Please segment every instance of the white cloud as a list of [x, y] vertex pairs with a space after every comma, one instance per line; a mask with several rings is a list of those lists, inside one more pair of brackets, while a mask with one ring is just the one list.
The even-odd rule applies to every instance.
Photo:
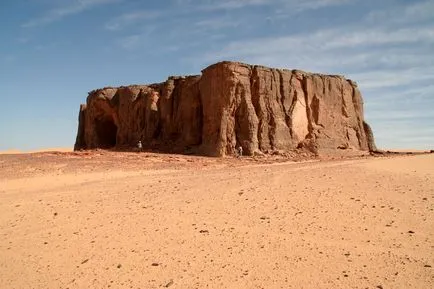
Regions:
[[344, 74], [348, 77], [356, 80], [363, 89], [372, 89], [410, 85], [423, 80], [434, 80], [434, 59], [432, 55], [432, 48], [434, 44], [434, 25], [424, 27], [404, 28], [393, 31], [382, 27], [365, 27], [363, 24], [359, 27], [327, 29], [308, 34], [301, 34], [285, 36], [233, 41], [218, 51], [208, 53], [198, 60], [202, 65], [222, 60], [235, 60], [277, 67], [295, 68], [322, 73]]
[[399, 71], [395, 70], [389, 70], [377, 71], [373, 70], [360, 73], [355, 73], [350, 76], [354, 79], [359, 83], [359, 86], [365, 90], [370, 90], [382, 88], [403, 86], [407, 86], [418, 83], [423, 81], [427, 81], [434, 80], [434, 66], [429, 66], [431, 67], [407, 68]]
[[116, 2], [123, 1], [121, 0], [79, 0], [75, 1], [71, 1], [70, 5], [58, 7], [52, 9], [46, 12], [46, 14], [38, 18], [35, 18], [28, 21], [21, 25], [24, 28], [29, 28], [33, 27], [46, 25], [53, 22], [58, 21], [68, 16], [80, 13], [86, 10], [99, 6]]
[[[368, 28], [363, 27], [327, 29], [307, 34], [305, 33], [296, 35], [264, 38], [235, 41], [230, 43], [220, 51], [215, 54], [218, 57], [259, 56], [264, 55], [274, 55], [280, 59], [283, 53], [291, 54], [295, 52], [299, 52], [304, 54], [308, 52], [315, 53], [340, 49], [350, 49], [356, 47], [368, 47], [378, 45], [392, 45], [414, 43], [419, 43], [434, 44], [434, 25], [431, 26], [401, 29], [393, 31], [375, 27]], [[214, 57], [210, 53], [207, 57]]]
[[188, 6], [196, 10], [203, 10], [207, 11], [227, 9], [240, 9], [245, 8], [249, 6], [273, 6], [282, 7], [277, 10], [281, 10], [281, 8], [285, 8], [284, 10], [289, 7], [293, 10], [297, 12], [308, 10], [313, 10], [325, 7], [334, 6], [345, 4], [356, 0], [306, 0], [302, 1], [298, 0], [204, 0], [177, 0], [176, 2], [181, 6]]
[[236, 27], [240, 24], [241, 20], [232, 20], [229, 18], [207, 18], [209, 19], [201, 20], [196, 22], [195, 25], [202, 28], [216, 30], [225, 28], [230, 27]]
[[138, 22], [140, 21], [147, 20], [155, 19], [165, 14], [161, 11], [154, 11], [142, 10], [140, 11], [135, 11], [123, 14], [110, 20], [110, 21], [105, 24], [105, 28], [109, 30], [120, 30], [128, 26]]
[[429, 0], [422, 2], [414, 2], [410, 1], [404, 5], [398, 5], [391, 9], [380, 11], [374, 11], [370, 12], [367, 18], [370, 22], [379, 23], [377, 22], [382, 22], [386, 19], [389, 25], [391, 24], [395, 25], [400, 24], [419, 22], [427, 20], [434, 20], [434, 1]]
[[176, 1], [179, 6], [185, 6], [194, 7], [195, 10], [211, 10], [230, 9], [234, 9], [243, 8], [248, 6], [269, 5], [274, 4], [281, 1], [271, 0], [204, 0], [206, 1], [200, 0], [178, 0]]
[[[297, 5], [297, 9], [300, 10], [311, 10], [332, 6], [336, 6], [349, 3], [352, 1], [350, 0], [306, 0], [304, 1], [290, 1], [289, 4], [293, 5]], [[296, 3], [291, 3], [291, 2], [295, 2]]]
[[382, 89], [376, 89], [376, 93], [382, 96], [374, 100], [370, 101], [370, 106], [380, 106], [386, 104], [385, 100], [397, 100], [397, 99], [410, 101], [417, 104], [424, 103], [432, 101], [434, 93], [434, 84], [430, 84], [426, 85], [410, 86], [409, 87], [391, 91], [386, 88]]
[[119, 46], [126, 50], [132, 50], [140, 48], [143, 48], [144, 45], [152, 45], [152, 39], [150, 39], [150, 34], [153, 33], [156, 28], [152, 25], [149, 25], [143, 29], [140, 33], [130, 35], [118, 38], [116, 41]]
[[[293, 13], [299, 13], [303, 11], [316, 9], [324, 7], [340, 5], [351, 2], [353, 0], [308, 0], [304, 1], [294, 0], [174, 0], [176, 5], [159, 10], [150, 10], [134, 11], [122, 14], [109, 20], [105, 25], [106, 29], [114, 31], [121, 30], [133, 24], [140, 24], [147, 20], [164, 21], [166, 20], [171, 22], [175, 20], [179, 24], [192, 21], [190, 24], [202, 28], [187, 32], [188, 33], [194, 32], [201, 33], [207, 29], [212, 30], [216, 30], [231, 27], [236, 27], [253, 19], [238, 14], [234, 17], [231, 13], [235, 13], [245, 9], [262, 6], [267, 7], [278, 7], [278, 10], [285, 11], [290, 6]], [[209, 16], [208, 13], [218, 13], [215, 15], [198, 19], [198, 15], [203, 14]], [[222, 10], [228, 10], [228, 14], [221, 14]]]
[[373, 28], [364, 30], [352, 31], [346, 33], [341, 31], [340, 35], [336, 35], [336, 33], [329, 33], [332, 35], [324, 35], [323, 39], [324, 41], [324, 48], [333, 48], [362, 46], [385, 45], [392, 44], [421, 43], [434, 43], [434, 25], [426, 27], [404, 28], [395, 30], [390, 30]]

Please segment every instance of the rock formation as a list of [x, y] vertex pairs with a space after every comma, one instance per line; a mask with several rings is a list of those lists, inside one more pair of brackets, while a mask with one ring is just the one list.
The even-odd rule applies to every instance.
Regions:
[[368, 151], [375, 150], [375, 146], [372, 132], [368, 124], [364, 122], [362, 98], [356, 83], [341, 76], [314, 74], [296, 70], [283, 70], [232, 62], [220, 62], [205, 68], [201, 76], [171, 77], [164, 83], [145, 85], [134, 85], [126, 87], [97, 89], [89, 93], [86, 105], [80, 105], [78, 133], [74, 150], [100, 148], [128, 149], [135, 146], [140, 139], [145, 148], [164, 152], [190, 153], [214, 156], [223, 156], [233, 154], [236, 147], [241, 146], [248, 155], [305, 148], [316, 153], [345, 149]]

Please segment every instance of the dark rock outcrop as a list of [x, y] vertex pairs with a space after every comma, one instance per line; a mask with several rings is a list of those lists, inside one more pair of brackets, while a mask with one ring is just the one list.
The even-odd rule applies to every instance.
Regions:
[[212, 156], [222, 156], [235, 153], [235, 147], [242, 146], [246, 154], [264, 153], [305, 148], [317, 153], [332, 151], [338, 149], [375, 150], [373, 134], [368, 124], [364, 121], [362, 97], [355, 83], [341, 76], [314, 74], [296, 70], [283, 70], [232, 62], [220, 62], [204, 69], [201, 76], [171, 77], [164, 83], [100, 89], [90, 92], [86, 104], [80, 107], [78, 132], [75, 149], [111, 148], [126, 149], [134, 147], [140, 139], [145, 148], [166, 152], [202, 154]]

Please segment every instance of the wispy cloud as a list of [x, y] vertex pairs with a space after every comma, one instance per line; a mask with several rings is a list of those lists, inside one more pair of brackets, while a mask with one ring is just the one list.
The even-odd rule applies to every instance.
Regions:
[[209, 29], [216, 30], [225, 28], [230, 27], [236, 27], [240, 24], [240, 20], [233, 20], [227, 17], [223, 18], [219, 18], [215, 17], [216, 18], [211, 18], [197, 21], [194, 26], [200, 27], [205, 29]]
[[116, 2], [123, 1], [121, 0], [78, 0], [74, 1], [70, 1], [70, 5], [53, 8], [46, 12], [43, 16], [29, 20], [21, 25], [24, 28], [29, 28], [33, 27], [46, 25], [56, 21], [59, 21], [65, 17], [83, 12], [83, 11], [91, 9], [95, 7]]
[[[218, 50], [205, 53], [201, 59], [197, 60], [205, 64], [226, 59], [265, 64], [271, 66], [300, 68], [315, 71], [338, 73], [350, 73], [363, 83], [366, 88], [377, 88], [383, 86], [391, 86], [407, 84], [414, 78], [421, 79], [434, 79], [434, 60], [431, 56], [434, 43], [434, 23], [426, 23], [409, 27], [392, 28], [385, 25], [371, 24], [369, 15], [367, 20], [342, 27], [326, 28], [307, 33], [302, 33], [269, 37], [242, 39], [230, 42]], [[402, 69], [398, 77], [392, 77], [398, 69]], [[411, 5], [406, 9], [413, 11]]]
[[155, 31], [156, 27], [153, 25], [149, 25], [143, 29], [139, 32], [138, 33], [125, 36], [121, 37], [116, 40], [118, 45], [122, 48], [126, 50], [132, 50], [140, 48], [143, 48], [145, 42], [148, 46], [152, 46], [152, 40], [150, 39], [150, 35]]
[[376, 89], [402, 86], [403, 87], [407, 86], [421, 83], [421, 82], [434, 80], [434, 66], [432, 65], [426, 67], [423, 66], [414, 68], [412, 67], [408, 67], [398, 71], [396, 70], [370, 70], [365, 72], [352, 74], [351, 77], [357, 80], [357, 81], [364, 90], [372, 90]]
[[410, 1], [404, 5], [396, 5], [391, 9], [379, 11], [376, 10], [369, 13], [367, 19], [371, 22], [377, 23], [378, 22], [384, 22], [384, 18], [388, 20], [387, 23], [388, 25], [393, 24], [406, 24], [428, 20], [434, 20], [434, 1], [430, 0], [414, 3]]
[[[432, 101], [432, 97], [434, 94], [434, 84], [429, 84], [425, 85], [412, 86], [401, 88], [397, 90], [391, 90], [386, 87], [383, 87], [379, 89], [376, 89], [376, 91], [381, 97], [370, 101], [369, 104], [371, 106], [376, 106], [387, 105], [391, 101], [395, 101], [398, 99], [406, 102], [410, 102], [419, 104], [422, 103], [426, 103]], [[432, 111], [433, 116], [434, 115], [434, 111]]]
[[135, 11], [123, 14], [110, 20], [110, 21], [105, 24], [105, 28], [109, 30], [115, 31], [116, 30], [120, 30], [135, 23], [147, 20], [153, 20], [163, 15], [163, 11], [154, 11], [142, 10], [140, 11]]
[[433, 26], [410, 28], [406, 28], [395, 30], [378, 29], [374, 27], [369, 30], [363, 31], [365, 30], [352, 31], [347, 33], [343, 32], [341, 36], [335, 35], [322, 35], [325, 37], [333, 36], [334, 37], [324, 42], [324, 48], [357, 47], [363, 46], [386, 45], [392, 44], [393, 45], [419, 42], [420, 43], [434, 43], [434, 24]]
[[176, 0], [177, 4], [182, 7], [194, 7], [195, 10], [211, 10], [232, 9], [236, 9], [243, 8], [249, 6], [270, 5], [277, 2], [280, 2], [280, 0], [221, 0], [208, 0], [204, 1], [200, 0]]
[[139, 44], [140, 40], [143, 36], [139, 34], [135, 35], [131, 35], [126, 37], [121, 38], [119, 41], [119, 45], [125, 49], [130, 50], [136, 48]]
[[217, 1], [213, 0], [207, 1], [185, 0], [175, 0], [175, 6], [159, 10], [144, 10], [127, 12], [111, 19], [104, 25], [107, 30], [116, 31], [122, 30], [134, 24], [143, 24], [150, 20], [155, 21], [166, 21], [173, 22], [178, 18], [178, 23], [183, 19], [188, 21], [192, 21], [191, 25], [198, 27], [213, 29], [217, 29], [234, 26], [240, 21], [231, 19], [226, 16], [219, 17], [213, 16], [199, 20], [189, 19], [189, 17], [199, 11], [205, 11], [212, 12], [216, 10], [242, 8], [248, 6], [266, 5], [269, 2], [262, 0], [240, 0], [242, 1], [227, 0]]
[[325, 7], [335, 6], [349, 3], [352, 0], [306, 0], [304, 1], [289, 1], [289, 4], [296, 5], [296, 9], [301, 10], [313, 10]]
[[394, 31], [376, 27], [354, 27], [353, 29], [341, 28], [319, 30], [313, 33], [307, 34], [306, 33], [288, 36], [284, 36], [234, 41], [230, 43], [220, 51], [214, 54], [208, 54], [208, 58], [216, 57], [221, 58], [227, 57], [231, 58], [236, 57], [257, 57], [269, 55], [275, 55], [275, 58], [281, 59], [283, 55], [281, 54], [299, 52], [304, 55], [307, 52], [315, 53], [331, 51], [335, 52], [338, 49], [348, 49], [366, 47], [394, 45], [401, 45], [413, 43], [424, 44], [434, 44], [434, 25], [429, 26], [401, 29]]
[[291, 9], [298, 11], [320, 9], [318, 8], [340, 5], [350, 2], [352, 0], [306, 0], [302, 1], [296, 0], [205, 0], [207, 1], [199, 0], [177, 0], [176, 2], [182, 6], [190, 6], [197, 10], [209, 10], [236, 9], [240, 9], [245, 8], [251, 6], [272, 6], [291, 7]]

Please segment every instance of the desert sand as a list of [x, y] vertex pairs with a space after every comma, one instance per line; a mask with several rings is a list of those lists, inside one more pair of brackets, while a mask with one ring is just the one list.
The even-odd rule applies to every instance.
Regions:
[[280, 159], [255, 160], [247, 157], [240, 159], [226, 158], [222, 159], [143, 153], [95, 152], [64, 153], [6, 154], [0, 156], [0, 288], [303, 288], [434, 288], [434, 154], [410, 156], [369, 157], [316, 161], [284, 162]]

